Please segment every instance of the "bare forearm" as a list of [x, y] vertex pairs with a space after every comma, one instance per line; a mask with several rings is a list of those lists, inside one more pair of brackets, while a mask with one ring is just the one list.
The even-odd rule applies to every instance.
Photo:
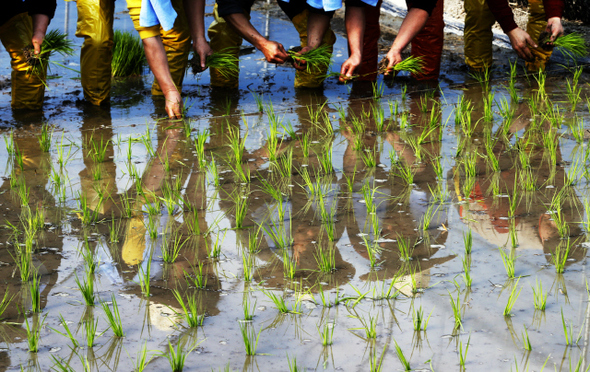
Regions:
[[404, 49], [423, 28], [429, 16], [425, 10], [417, 8], [411, 8], [407, 14], [393, 43], [391, 48], [400, 52]]
[[193, 42], [200, 40], [205, 40], [205, 27], [204, 20], [205, 0], [184, 0], [184, 7], [189, 24], [190, 28], [191, 35]]
[[241, 13], [235, 13], [229, 15], [223, 18], [236, 30], [236, 32], [258, 49], [261, 49], [262, 45], [266, 40], [254, 27], [247, 18], [245, 14]]
[[310, 12], [308, 18], [308, 25], [307, 29], [308, 35], [308, 47], [314, 49], [320, 46], [325, 34], [329, 27], [330, 23], [330, 19], [329, 15]]
[[161, 40], [159, 36], [143, 39], [143, 43], [146, 57], [149, 66], [163, 92], [166, 92], [173, 89], [177, 89], [172, 79], [169, 69], [166, 53]]
[[345, 20], [348, 42], [351, 56], [361, 56], [363, 51], [363, 43], [365, 24], [364, 7], [346, 7]]

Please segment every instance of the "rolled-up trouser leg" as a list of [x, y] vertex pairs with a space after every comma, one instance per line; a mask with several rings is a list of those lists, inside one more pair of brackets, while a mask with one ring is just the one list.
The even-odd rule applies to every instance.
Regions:
[[[218, 14], [217, 4], [214, 5], [214, 20], [208, 28], [208, 34], [210, 41], [210, 46], [213, 52], [220, 52], [232, 54], [237, 58], [239, 55], [240, 47], [242, 43], [242, 37], [236, 33], [232, 27]], [[211, 87], [237, 88], [239, 83], [239, 72], [235, 75], [231, 75], [226, 71], [221, 71], [215, 68], [210, 68]], [[239, 62], [236, 63], [239, 71]]]
[[356, 80], [363, 81], [373, 81], [377, 78], [378, 62], [378, 44], [380, 36], [380, 27], [379, 22], [382, 0], [380, 0], [375, 7], [369, 6], [365, 6], [365, 28], [363, 40], [363, 54], [360, 66], [356, 68], [355, 75], [360, 75]]
[[[295, 88], [316, 88], [320, 87], [325, 79], [329, 66], [323, 66], [323, 67], [310, 71], [311, 72], [297, 70], [296, 72], [294, 84]], [[305, 9], [291, 19], [293, 24], [298, 32], [300, 37], [300, 43], [302, 47], [306, 47], [308, 41], [307, 28], [307, 24], [309, 12]], [[328, 28], [323, 38], [321, 45], [327, 45], [330, 46], [328, 50], [331, 56], [333, 50], [333, 46], [336, 40], [335, 35], [331, 28]]]
[[[422, 73], [418, 74], [413, 74], [413, 77], [419, 80], [429, 80], [438, 79], [440, 72], [440, 68], [444, 39], [444, 22], [443, 18], [444, 8], [444, 0], [439, 0], [436, 5], [422, 30], [415, 36], [411, 43], [411, 54], [415, 57], [421, 57], [424, 64]], [[408, 1], [408, 9], [411, 9], [411, 3]]]
[[492, 27], [495, 22], [495, 19], [487, 4], [487, 0], [465, 0], [464, 6], [466, 14], [465, 18], [464, 37], [464, 48], [465, 62], [471, 69], [480, 70], [491, 67], [493, 55], [492, 52], [492, 44], [493, 38]]
[[[188, 63], [188, 55], [190, 51], [190, 34], [182, 3], [182, 0], [172, 0], [172, 3], [178, 15], [172, 29], [168, 31], [164, 31], [159, 25], [148, 27], [140, 27], [139, 20], [142, 0], [127, 0], [127, 5], [129, 10], [129, 14], [142, 40], [151, 37], [160, 36], [167, 56], [168, 64], [173, 81], [180, 92], [182, 89], [182, 83], [186, 67]], [[152, 87], [152, 95], [163, 95], [158, 83], [155, 80]]]
[[23, 53], [23, 49], [28, 46], [32, 45], [32, 38], [33, 32], [31, 19], [27, 13], [21, 13], [12, 18], [0, 27], [0, 40], [8, 53], [10, 54], [12, 71], [11, 78], [11, 86], [12, 96], [11, 105], [13, 109], [39, 109], [42, 107], [45, 88], [44, 81], [46, 77], [46, 64], [41, 70], [41, 76], [36, 76], [28, 72], [30, 67], [26, 58]]
[[113, 41], [113, 30], [114, 0], [77, 0], [78, 18], [76, 36], [85, 38], [80, 54], [81, 78], [85, 99], [94, 105], [98, 105], [109, 99], [111, 86], [111, 68]]
[[[529, 17], [527, 27], [527, 32], [531, 37], [533, 41], [539, 44], [539, 35], [545, 30], [547, 25], [545, 12], [542, 0], [529, 0]], [[529, 47], [534, 57], [534, 61], [526, 62], [527, 69], [534, 71], [545, 68], [546, 63], [553, 52], [545, 50], [539, 46], [536, 48]]]

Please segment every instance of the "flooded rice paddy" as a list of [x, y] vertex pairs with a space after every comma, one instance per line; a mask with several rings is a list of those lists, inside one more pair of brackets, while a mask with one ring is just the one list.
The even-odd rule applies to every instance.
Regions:
[[[209, 91], [206, 73], [198, 80], [188, 75], [184, 89], [189, 107], [185, 121], [156, 120], [163, 115], [163, 103], [149, 97], [149, 79], [116, 82], [110, 109], [83, 105], [78, 81], [68, 72], [51, 82], [44, 116], [11, 114], [4, 94], [1, 104], [6, 125], [0, 147], [1, 176], [0, 289], [2, 320], [0, 327], [0, 370], [135, 370], [168, 370], [174, 353], [186, 354], [185, 370], [203, 371], [374, 370], [536, 370], [580, 371], [588, 369], [589, 318], [587, 271], [589, 215], [588, 76], [557, 66], [546, 75], [525, 75], [520, 68], [513, 81], [504, 69], [493, 70], [489, 84], [451, 69], [441, 89], [415, 85], [405, 77], [376, 85], [338, 85], [330, 79], [323, 91], [295, 91], [292, 87], [293, 69], [265, 65], [257, 52], [242, 58], [244, 65], [240, 89], [231, 93]], [[336, 50], [336, 67], [345, 58], [345, 43], [339, 39]], [[125, 14], [120, 14], [119, 28], [132, 27]], [[290, 27], [286, 22], [272, 18], [275, 30]], [[263, 28], [265, 12], [255, 12], [254, 18]]]

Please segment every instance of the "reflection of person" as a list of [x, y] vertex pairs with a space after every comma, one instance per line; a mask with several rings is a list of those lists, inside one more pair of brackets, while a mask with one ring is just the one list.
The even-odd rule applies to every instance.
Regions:
[[56, 6], [56, 1], [32, 0], [6, 0], [4, 4], [4, 10], [0, 18], [0, 40], [11, 57], [12, 74], [11, 84], [12, 96], [11, 105], [13, 109], [40, 109], [43, 102], [45, 87], [44, 82], [47, 65], [42, 67], [41, 77], [30, 73], [28, 58], [24, 55], [23, 50], [32, 44], [35, 54], [39, 53], [50, 21], [54, 14]]
[[527, 68], [534, 70], [544, 67], [551, 54], [551, 50], [545, 50], [537, 45], [539, 37], [543, 31], [548, 32], [552, 42], [564, 32], [561, 20], [564, 4], [564, 0], [529, 0], [529, 19], [526, 32], [518, 27], [514, 21], [513, 15], [507, 0], [465, 0], [465, 7], [466, 14], [464, 39], [465, 43], [465, 62], [471, 68], [478, 71], [491, 67], [492, 63], [492, 44], [493, 38], [492, 27], [497, 19], [503, 30], [510, 39], [511, 44], [518, 55], [527, 61]]
[[183, 9], [183, 0], [173, 0], [170, 9], [165, 9], [161, 12], [147, 13], [142, 9], [142, 0], [127, 0], [130, 15], [143, 43], [147, 61], [154, 75], [155, 79], [152, 89], [152, 94], [156, 96], [163, 95], [166, 101], [166, 111], [170, 117], [179, 118], [182, 114], [182, 101], [180, 93], [190, 50], [190, 37], [194, 37], [194, 48], [201, 57], [202, 64], [210, 50], [204, 41], [204, 0], [187, 0]]

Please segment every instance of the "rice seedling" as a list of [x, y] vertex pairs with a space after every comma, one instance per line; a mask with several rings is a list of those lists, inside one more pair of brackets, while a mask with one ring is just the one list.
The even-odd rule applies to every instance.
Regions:
[[[207, 67], [216, 69], [218, 73], [228, 80], [239, 76], [239, 59], [235, 54], [231, 52], [230, 47], [217, 52], [214, 52], [206, 57], [205, 65]], [[204, 70], [201, 65], [200, 56], [194, 52], [192, 57], [189, 61], [191, 65], [193, 74], [198, 74]]]
[[515, 305], [516, 301], [518, 298], [522, 289], [521, 287], [517, 292], [518, 285], [520, 278], [514, 283], [513, 284], [512, 289], [509, 295], [507, 303], [503, 311], [503, 316], [508, 317], [512, 316], [511, 312], [514, 305]]
[[278, 169], [279, 174], [284, 178], [288, 178], [292, 176], [293, 172], [293, 149], [289, 148], [283, 155], [279, 157], [277, 161], [274, 164], [276, 169]]
[[264, 111], [264, 98], [262, 94], [259, 94], [253, 91], [251, 91], [251, 93], [255, 101], [257, 109], [259, 113], [263, 113]]
[[392, 163], [392, 168], [396, 167], [394, 168], [398, 171], [394, 173], [394, 174], [402, 179], [407, 188], [414, 184], [414, 171], [412, 167], [413, 166], [407, 165], [403, 162], [398, 162], [398, 163], [394, 165]]
[[577, 105], [581, 99], [581, 88], [578, 87], [568, 79], [566, 79], [566, 96], [571, 106], [571, 112], [574, 112], [577, 106]]
[[549, 294], [549, 292], [543, 292], [542, 283], [541, 281], [537, 281], [537, 279], [536, 278], [535, 285], [536, 286], [532, 286], [534, 307], [536, 310], [545, 311], [547, 302], [547, 298]]
[[525, 324], [524, 329], [523, 333], [522, 331], [523, 344], [523, 348], [528, 351], [532, 351], [532, 347], [528, 333], [528, 330]]
[[546, 88], [546, 73], [542, 70], [540, 69], [538, 73], [533, 75], [533, 78], [536, 80], [537, 84], [537, 99], [542, 100], [543, 100], [547, 97]]
[[172, 372], [182, 372], [187, 358], [198, 345], [198, 344], [193, 345], [190, 349], [186, 352], [182, 350], [182, 346], [180, 342], [178, 342], [175, 349], [172, 345], [169, 340], [168, 345], [168, 353], [161, 353], [160, 355], [166, 358], [169, 362]]
[[262, 330], [260, 330], [257, 335], [253, 328], [246, 323], [240, 323], [240, 329], [245, 348], [246, 355], [251, 356], [256, 355], [257, 348], [260, 336]]
[[503, 252], [505, 251], [500, 248], [499, 249], [500, 254], [502, 261], [502, 262], [506, 271], [508, 278], [513, 279], [515, 276], [515, 261], [517, 257], [515, 255], [513, 249], [512, 251], [511, 249], [509, 253]]
[[303, 54], [301, 54], [297, 51], [291, 50], [287, 51], [290, 57], [298, 64], [305, 67], [307, 73], [315, 73], [320, 72], [326, 69], [330, 66], [331, 62], [331, 46], [327, 44], [322, 44], [322, 45]]
[[185, 279], [188, 281], [186, 282], [191, 284], [198, 289], [202, 289], [206, 288], [208, 279], [207, 273], [204, 269], [204, 262], [200, 261], [195, 266], [191, 266], [192, 268], [192, 276], [185, 271]]
[[467, 288], [471, 288], [472, 284], [472, 278], [470, 274], [471, 266], [471, 261], [470, 257], [466, 256], [465, 255], [462, 259], [463, 274], [462, 275], [464, 281]]
[[29, 282], [29, 290], [31, 298], [31, 312], [36, 313], [41, 312], [41, 297], [40, 282], [40, 278], [36, 272], [33, 272], [32, 278]]
[[[28, 64], [28, 69], [27, 73], [37, 77], [41, 80], [43, 84], [47, 86], [45, 82], [46, 76], [45, 70], [50, 61], [50, 57], [55, 53], [58, 53], [64, 56], [70, 56], [74, 54], [73, 43], [70, 39], [68, 39], [66, 34], [56, 29], [46, 32], [39, 54], [35, 54], [33, 46], [31, 45], [25, 47], [22, 52]], [[52, 62], [63, 67], [60, 63]]]
[[124, 337], [124, 333], [123, 329], [121, 316], [119, 310], [115, 295], [113, 293], [111, 296], [111, 302], [113, 309], [110, 308], [108, 302], [101, 301], [101, 305], [106, 317], [107, 322], [114, 333], [115, 337]]
[[139, 37], [128, 31], [115, 30], [113, 37], [113, 45], [112, 50], [113, 54], [111, 62], [111, 72], [114, 77], [125, 77], [141, 75], [145, 67], [147, 62], [144, 51], [142, 42]]
[[53, 129], [50, 129], [49, 125], [45, 122], [41, 127], [41, 133], [38, 138], [39, 145], [42, 152], [49, 152], [49, 151], [51, 147], [51, 142], [53, 133]]
[[515, 87], [517, 74], [517, 61], [515, 60], [514, 62], [509, 60], [510, 68], [510, 78], [508, 90], [511, 98], [513, 102], [518, 102], [519, 98]]
[[248, 296], [245, 296], [242, 302], [242, 307], [245, 321], [249, 321], [253, 320], [255, 310], [256, 306], [256, 301], [252, 304]]
[[460, 366], [464, 368], [465, 367], [466, 359], [470, 343], [470, 335], [464, 349], [463, 346], [463, 342], [461, 341], [460, 340], [458, 350], [459, 358], [459, 362]]
[[[219, 231], [216, 235], [216, 238], [214, 243], [212, 247], [209, 247], [208, 242], [206, 246], [206, 247], [208, 255], [208, 258], [212, 259], [216, 259], [220, 257], [221, 253], [221, 246], [225, 238], [227, 231], [224, 231], [222, 235]], [[205, 242], [207, 242], [206, 239]]]
[[372, 90], [373, 94], [372, 96], [374, 101], [378, 100], [383, 97], [385, 90], [385, 88], [382, 82], [373, 82], [372, 85]]
[[133, 367], [133, 371], [138, 372], [143, 372], [153, 357], [153, 356], [148, 357], [147, 342], [145, 342], [138, 352], [135, 359], [132, 363]]
[[210, 181], [210, 183], [212, 182], [213, 183], [215, 187], [219, 187], [220, 183], [220, 179], [219, 172], [216, 165], [214, 157], [212, 155], [211, 160], [211, 161], [208, 166], [208, 177]]
[[569, 256], [570, 248], [570, 240], [568, 236], [567, 240], [563, 240], [559, 243], [554, 252], [551, 256], [552, 263], [554, 264], [556, 273], [560, 274], [565, 272], [565, 267], [567, 260]]
[[582, 144], [583, 144], [585, 139], [584, 138], [585, 131], [583, 119], [578, 118], [577, 114], [572, 119], [572, 123], [569, 128], [573, 136], [577, 143]]
[[490, 91], [487, 96], [488, 97], [483, 97], [484, 104], [483, 108], [484, 110], [483, 120], [488, 122], [493, 120], [493, 110], [492, 110], [494, 99], [494, 95], [495, 94]]
[[157, 239], [159, 234], [158, 231], [158, 224], [159, 218], [148, 212], [147, 216], [148, 218], [147, 223], [144, 222], [146, 228], [148, 233], [148, 235], [152, 241], [158, 240]]
[[84, 239], [83, 248], [78, 250], [79, 255], [82, 256], [84, 264], [86, 271], [90, 274], [95, 274], [96, 270], [100, 265], [100, 261], [95, 261], [95, 257], [94, 252], [90, 249], [90, 244], [87, 237], [85, 235]]
[[206, 162], [205, 157], [205, 144], [207, 140], [210, 136], [208, 129], [203, 131], [197, 131], [196, 138], [194, 139], [194, 143], [197, 160], [199, 167], [203, 166]]
[[413, 312], [412, 313], [413, 327], [415, 331], [426, 331], [430, 317], [431, 317], [433, 309], [429, 315], [425, 319], [424, 312], [421, 305], [418, 309]]
[[563, 309], [561, 309], [561, 317], [564, 334], [567, 346], [571, 346], [578, 345], [578, 344], [582, 337], [584, 326], [580, 327], [580, 331], [577, 336], [574, 340], [574, 334], [572, 329], [573, 325], [572, 323], [568, 324], [567, 323], [564, 316], [563, 311]]
[[380, 133], [385, 131], [386, 130], [385, 121], [385, 116], [384, 110], [380, 103], [378, 104], [372, 104], [373, 119], [375, 123], [375, 125], [376, 131]]
[[402, 236], [398, 234], [397, 237], [397, 243], [399, 252], [400, 260], [404, 262], [408, 262], [413, 259], [412, 258], [414, 248], [413, 244], [411, 247], [410, 244], [409, 239]]
[[198, 327], [203, 325], [204, 319], [204, 314], [199, 314], [199, 302], [194, 292], [192, 295], [186, 294], [182, 295], [179, 290], [174, 290], [173, 294], [175, 298], [181, 307], [184, 313], [183, 314], [177, 313], [177, 316], [183, 317], [189, 327], [192, 328]]
[[455, 330], [462, 328], [462, 315], [460, 299], [460, 294], [458, 290], [456, 300], [449, 292], [449, 296], [452, 310], [453, 311], [454, 327]]
[[403, 352], [403, 351], [396, 341], [394, 340], [396, 352], [396, 354], [399, 360], [402, 365], [404, 371], [411, 371], [412, 369], [410, 365], [410, 362], [406, 357]]
[[33, 321], [33, 324], [29, 324], [28, 317], [25, 317], [26, 333], [27, 337], [27, 341], [28, 351], [32, 353], [37, 353], [39, 349], [40, 343], [40, 332], [44, 325], [46, 320], [47, 314], [41, 319], [43, 320], [39, 323], [37, 319], [37, 321]]
[[289, 256], [288, 250], [284, 249], [283, 249], [282, 258], [283, 267], [283, 271], [285, 278], [290, 279], [294, 279], [296, 271], [296, 261]]
[[349, 317], [360, 320], [362, 326], [357, 328], [352, 328], [349, 330], [360, 330], [364, 332], [366, 339], [375, 339], [377, 336], [377, 331], [378, 315], [373, 316], [369, 313], [366, 320], [363, 316], [356, 315], [352, 315]]
[[182, 234], [176, 233], [171, 243], [168, 239], [163, 239], [162, 250], [162, 258], [164, 262], [169, 263], [174, 263], [180, 255], [180, 251], [185, 245], [189, 239], [183, 239]]
[[10, 156], [14, 155], [17, 147], [14, 141], [14, 130], [11, 130], [8, 135], [4, 136], [4, 140], [7, 154]]
[[32, 250], [33, 252], [32, 240], [27, 239], [26, 243], [24, 247], [20, 243], [15, 244], [15, 254], [13, 257], [17, 266], [19, 270], [20, 276], [22, 282], [27, 282], [31, 276], [35, 271], [32, 260]]
[[88, 348], [93, 348], [95, 339], [98, 335], [99, 337], [107, 331], [106, 330], [102, 332], [98, 333], [98, 326], [99, 320], [94, 321], [93, 319], [87, 319], [84, 323], [84, 328], [86, 337], [87, 345]]
[[289, 370], [289, 372], [297, 372], [301, 371], [301, 369], [297, 364], [296, 357], [290, 358], [288, 354], [287, 353], [287, 358]]
[[265, 294], [273, 303], [280, 313], [286, 313], [299, 314], [298, 309], [298, 303], [295, 304], [292, 309], [289, 309], [283, 297], [279, 296], [274, 293], [270, 291], [262, 290], [263, 294]]
[[87, 306], [94, 306], [96, 298], [96, 295], [94, 289], [94, 278], [92, 274], [86, 271], [86, 277], [85, 281], [81, 281], [76, 274], [75, 277], [75, 281], [78, 287]]
[[8, 288], [7, 288], [3, 297], [2, 296], [2, 300], [0, 302], [0, 319], [2, 319], [2, 316], [7, 309], [10, 304], [14, 298], [16, 296], [9, 296], [9, 293]]
[[569, 34], [560, 36], [551, 43], [550, 36], [545, 33], [542, 34], [539, 39], [540, 45], [548, 45], [553, 48], [558, 50], [565, 55], [575, 60], [577, 58], [582, 58], [588, 55], [588, 48], [583, 37], [577, 33], [574, 32]]
[[243, 250], [242, 252], [243, 274], [243, 278], [244, 282], [251, 282], [253, 278], [254, 274], [253, 269], [254, 271], [254, 261], [253, 257], [248, 254], [247, 251]]
[[153, 252], [151, 252], [148, 258], [144, 264], [139, 264], [138, 279], [138, 283], [140, 287], [142, 294], [146, 297], [150, 298], [150, 286], [151, 272], [152, 256]]
[[327, 273], [331, 273], [336, 270], [335, 255], [335, 249], [330, 247], [323, 247], [322, 244], [318, 244], [314, 254], [314, 257], [318, 266], [318, 269], [322, 272]]
[[51, 328], [53, 331], [59, 334], [64, 337], [68, 338], [72, 343], [73, 348], [75, 348], [79, 347], [79, 343], [73, 335], [69, 327], [67, 322], [61, 314], [59, 316], [60, 324], [63, 326], [66, 333], [61, 332], [53, 328]]
[[378, 73], [383, 74], [388, 74], [392, 71], [398, 72], [401, 71], [407, 71], [413, 74], [420, 74], [424, 67], [424, 62], [421, 57], [410, 56], [395, 65], [391, 68], [388, 69], [387, 67], [389, 63], [388, 59], [385, 56], [380, 63]]
[[466, 255], [470, 255], [472, 253], [473, 241], [472, 230], [468, 228], [467, 232], [463, 232], [463, 238], [465, 253]]
[[331, 174], [335, 171], [333, 169], [333, 165], [332, 154], [333, 156], [332, 142], [330, 141], [325, 145], [323, 150], [320, 154], [316, 154], [321, 167], [324, 172], [324, 174]]
[[316, 326], [321, 342], [323, 346], [328, 346], [333, 344], [333, 336], [335, 328], [335, 327], [334, 323], [326, 322], [320, 327], [321, 326]]

